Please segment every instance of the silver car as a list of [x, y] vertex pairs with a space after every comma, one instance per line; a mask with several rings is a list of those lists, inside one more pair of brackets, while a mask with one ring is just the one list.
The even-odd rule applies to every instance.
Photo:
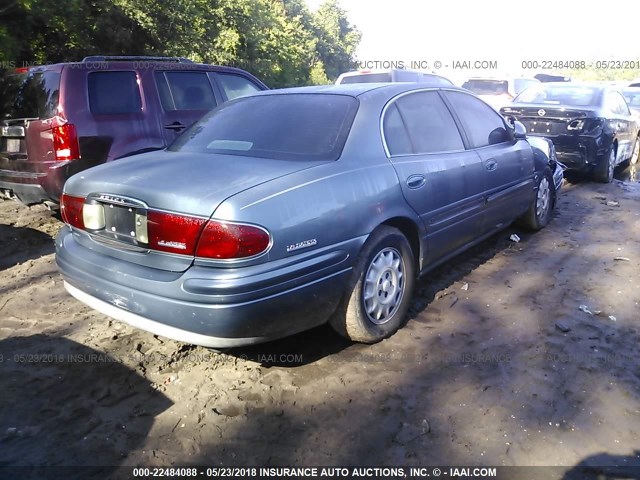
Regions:
[[211, 347], [226, 347], [261, 342], [285, 336], [328, 322], [340, 333], [355, 341], [373, 343], [391, 335], [402, 326], [417, 277], [517, 220], [535, 230], [547, 225], [563, 178], [551, 143], [540, 139], [535, 147], [527, 141], [522, 124], [509, 125], [497, 112], [466, 90], [434, 84], [361, 84], [288, 89], [257, 94], [221, 105], [188, 130], [167, 150], [142, 154], [81, 172], [66, 181], [61, 210], [66, 224], [56, 240], [56, 258], [68, 291], [76, 298], [111, 317], [162, 336]]

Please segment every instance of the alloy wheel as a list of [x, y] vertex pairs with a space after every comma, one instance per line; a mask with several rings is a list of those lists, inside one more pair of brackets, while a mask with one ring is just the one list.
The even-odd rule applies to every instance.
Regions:
[[386, 323], [393, 315], [402, 301], [405, 289], [405, 270], [404, 261], [397, 249], [388, 247], [380, 251], [371, 262], [364, 278], [363, 299], [366, 313], [370, 321], [379, 325]]

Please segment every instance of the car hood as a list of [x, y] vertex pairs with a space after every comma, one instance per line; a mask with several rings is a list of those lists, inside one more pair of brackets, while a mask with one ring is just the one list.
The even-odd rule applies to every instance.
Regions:
[[161, 151], [137, 155], [126, 159], [122, 159], [86, 170], [71, 177], [65, 185], [64, 192], [71, 195], [84, 196], [94, 193], [101, 193], [123, 196], [143, 201], [151, 208], [178, 212], [201, 216], [210, 216], [224, 200], [236, 194], [270, 180], [328, 162], [322, 161], [291, 161], [219, 154]]

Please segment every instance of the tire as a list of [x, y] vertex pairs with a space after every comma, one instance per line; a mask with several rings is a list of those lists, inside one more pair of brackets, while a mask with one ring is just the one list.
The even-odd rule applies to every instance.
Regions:
[[640, 138], [636, 138], [632, 154], [628, 161], [628, 165], [636, 165], [640, 156]]
[[392, 335], [401, 327], [410, 304], [415, 281], [415, 265], [413, 252], [407, 239], [398, 229], [387, 226], [381, 226], [374, 231], [364, 245], [358, 257], [353, 273], [342, 300], [336, 311], [330, 320], [330, 324], [338, 333], [355, 342], [374, 343]]
[[603, 158], [600, 165], [597, 166], [594, 172], [594, 179], [599, 182], [604, 183], [611, 183], [613, 179], [613, 175], [615, 167], [616, 155], [615, 147], [613, 145], [607, 154]]
[[552, 174], [548, 166], [543, 172], [536, 186], [536, 197], [525, 214], [519, 219], [518, 223], [525, 228], [532, 230], [537, 231], [545, 227], [549, 222], [551, 217], [551, 213], [555, 204], [556, 198], [555, 187]]

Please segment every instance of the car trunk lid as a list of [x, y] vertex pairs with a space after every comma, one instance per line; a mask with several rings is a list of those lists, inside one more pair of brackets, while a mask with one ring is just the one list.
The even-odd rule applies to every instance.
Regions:
[[[65, 186], [65, 194], [80, 199], [79, 215], [88, 212], [88, 220], [98, 222], [82, 228], [89, 234], [77, 233], [78, 241], [103, 253], [135, 263], [165, 270], [182, 271], [190, 266], [195, 256], [193, 248], [206, 222], [224, 200], [247, 189], [282, 176], [326, 162], [322, 161], [291, 161], [221, 154], [161, 151], [144, 154], [95, 167], [71, 177]], [[158, 222], [177, 222], [171, 227], [179, 237], [153, 238]], [[151, 248], [154, 241], [159, 248]]]
[[594, 112], [588, 109], [557, 106], [550, 106], [545, 104], [526, 106], [520, 106], [516, 104], [501, 109], [501, 113], [506, 116], [512, 116], [522, 123], [527, 129], [528, 134], [547, 136], [552, 136], [576, 133], [580, 133], [588, 129], [595, 116]]

